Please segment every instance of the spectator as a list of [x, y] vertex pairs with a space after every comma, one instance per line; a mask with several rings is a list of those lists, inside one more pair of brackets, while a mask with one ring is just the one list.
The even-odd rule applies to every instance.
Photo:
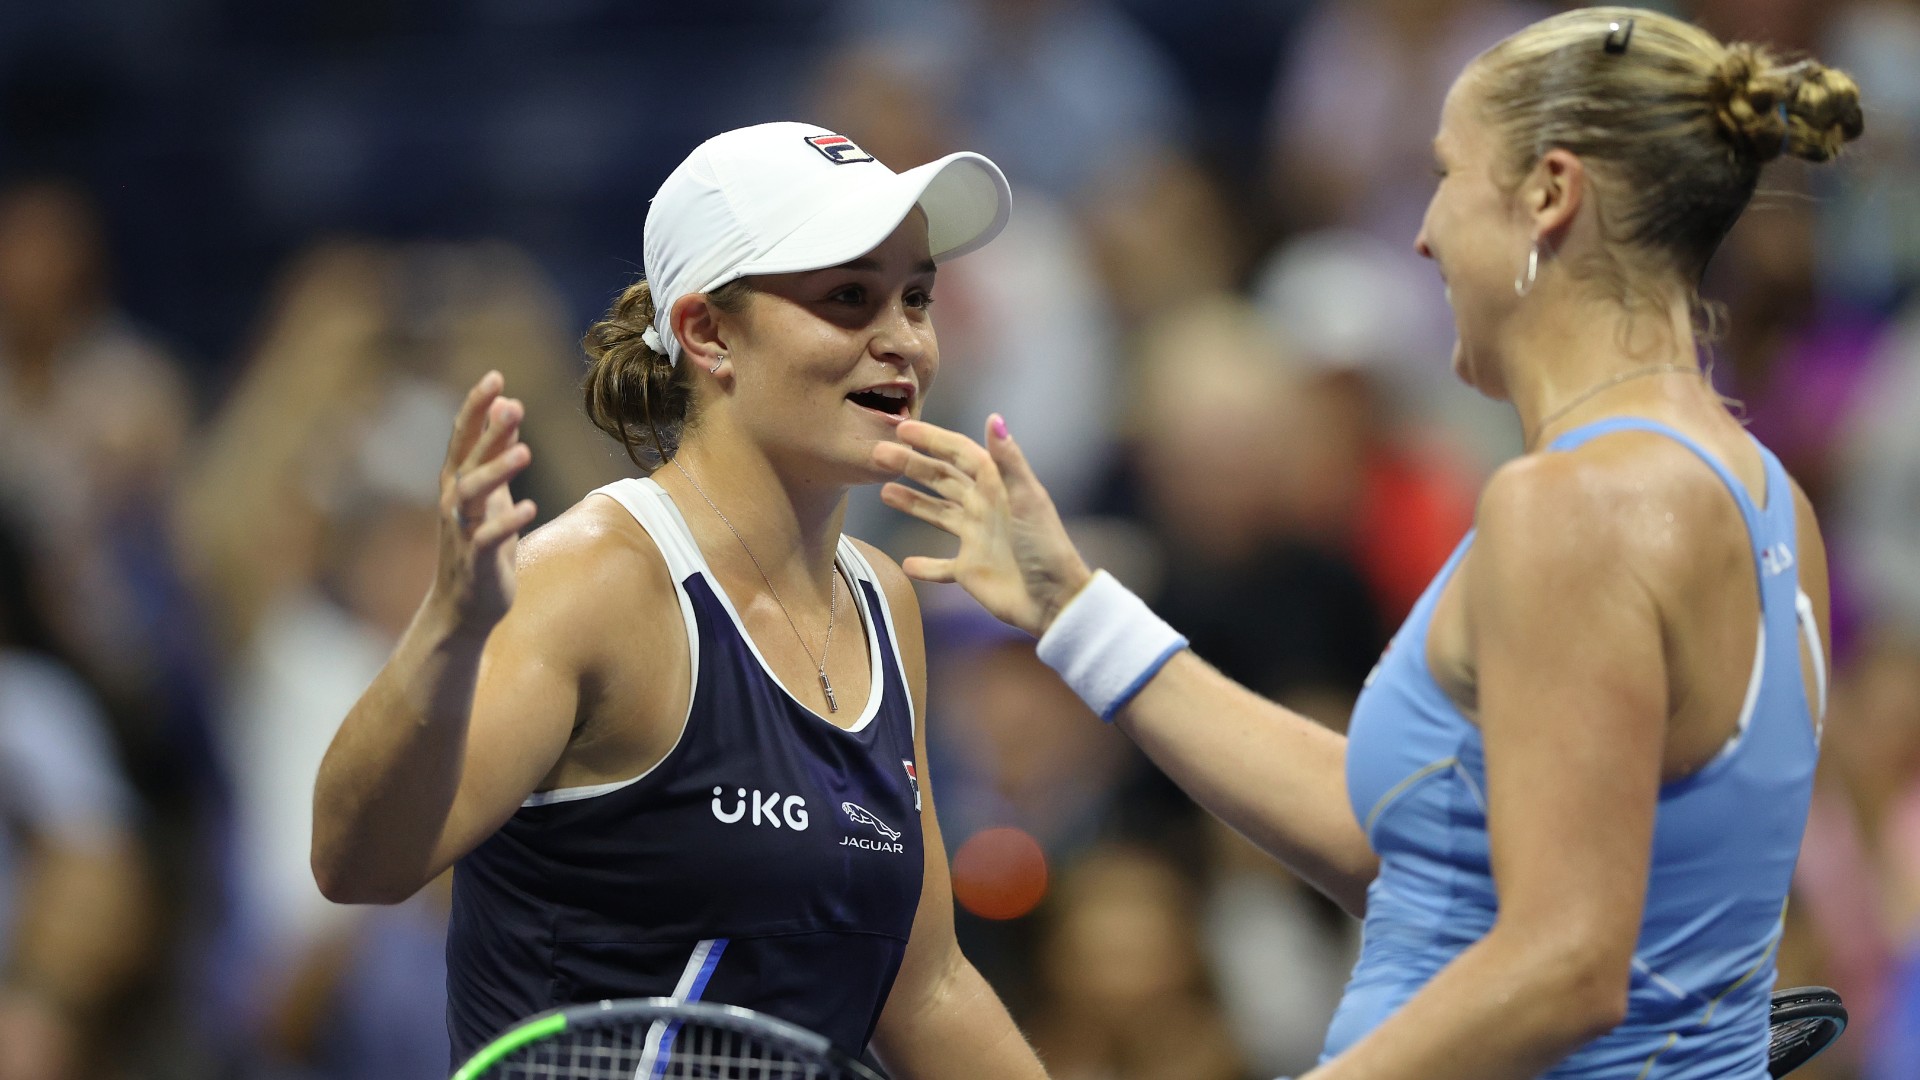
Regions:
[[1819, 224], [1820, 280], [1824, 295], [1855, 298], [1873, 304], [1889, 303], [1920, 281], [1920, 77], [1920, 8], [1907, 0], [1859, 0], [1838, 6], [1807, 5], [1830, 13], [1824, 50], [1875, 90], [1873, 134], [1823, 202]]
[[1195, 889], [1169, 859], [1147, 848], [1103, 847], [1090, 852], [1065, 872], [1051, 901], [1038, 964], [1043, 995], [1029, 1032], [1055, 1080], [1235, 1080], [1247, 1075], [1215, 998], [1202, 960]]
[[857, 0], [847, 6], [847, 26], [882, 39], [890, 50], [907, 50], [917, 63], [938, 63], [953, 90], [963, 141], [1001, 162], [1015, 188], [1069, 200], [1083, 192], [1089, 183], [1133, 168], [1145, 152], [1174, 142], [1185, 121], [1186, 105], [1169, 63], [1147, 37], [1107, 0], [961, 0], [952, 4], [927, 0]]
[[[1355, 231], [1329, 231], [1297, 237], [1277, 251], [1262, 271], [1255, 288], [1262, 312], [1293, 346], [1303, 364], [1303, 391], [1321, 408], [1345, 420], [1331, 429], [1355, 441], [1344, 453], [1360, 467], [1352, 481], [1357, 497], [1337, 542], [1368, 580], [1384, 626], [1398, 625], [1472, 525], [1477, 464], [1490, 465], [1497, 459], [1484, 433], [1499, 432], [1499, 457], [1514, 453], [1510, 424], [1488, 422], [1497, 406], [1483, 399], [1449, 393], [1440, 381], [1453, 378], [1443, 362], [1452, 330], [1430, 269], [1409, 267], [1407, 257], [1382, 241]], [[1453, 414], [1443, 415], [1434, 402], [1448, 402]]]
[[[1036, 432], [1030, 458], [1059, 482], [1056, 497], [1068, 513], [1084, 508], [1109, 457], [1118, 359], [1109, 307], [1098, 287], [1091, 254], [1073, 218], [1047, 195], [1023, 189], [1012, 219], [993, 245], [941, 267], [934, 308], [942, 361], [937, 384], [926, 400], [924, 419], [962, 430], [981, 431], [989, 414], [998, 410], [1012, 424], [1027, 423]], [[918, 53], [871, 42], [830, 55], [821, 65], [816, 93], [820, 122], [850, 135], [866, 150], [898, 171], [930, 161], [960, 147], [952, 84], [932, 65], [917, 63]], [[904, 522], [865, 492], [856, 495], [847, 532], [881, 539], [900, 530]]]
[[444, 940], [445, 892], [429, 890], [401, 910], [365, 912], [339, 907], [322, 898], [308, 863], [314, 775], [342, 716], [383, 664], [432, 580], [439, 542], [436, 476], [457, 398], [448, 383], [471, 381], [490, 368], [503, 370], [528, 400], [545, 403], [536, 433], [544, 470], [529, 483], [586, 491], [619, 471], [585, 429], [556, 302], [523, 256], [499, 247], [385, 247], [337, 244], [314, 250], [291, 271], [247, 371], [212, 427], [185, 498], [184, 526], [231, 655], [220, 745], [233, 779], [235, 810], [233, 969], [225, 973], [249, 1041], [268, 1068], [303, 1067], [327, 1076], [365, 1078], [407, 1062], [445, 1062], [445, 1034], [437, 1024], [404, 1032], [361, 1007], [378, 992], [413, 1003], [415, 1017], [444, 999], [444, 970], [437, 943]]
[[1386, 640], [1366, 583], [1341, 547], [1351, 525], [1362, 467], [1349, 417], [1321, 407], [1309, 391], [1299, 362], [1249, 304], [1218, 298], [1160, 320], [1142, 336], [1126, 479], [1115, 488], [1139, 500], [1130, 510], [1146, 523], [1159, 548], [1158, 584], [1151, 603], [1186, 632], [1196, 652], [1249, 687], [1337, 727], [1343, 726], [1354, 696]]
[[[96, 693], [111, 748], [151, 815], [142, 821], [141, 837], [154, 857], [153, 910], [146, 913], [156, 967], [164, 970], [193, 953], [192, 928], [211, 919], [219, 898], [197, 887], [216, 855], [222, 790], [209, 732], [215, 663], [191, 592], [182, 578], [168, 524], [179, 468], [193, 436], [193, 403], [184, 375], [172, 356], [118, 308], [104, 225], [90, 197], [75, 184], [31, 179], [0, 188], [0, 502], [17, 508], [43, 592], [50, 643]], [[184, 1027], [174, 998], [146, 993], [133, 1015], [120, 1017], [123, 1044], [143, 1044], [150, 1034]]]
[[1133, 332], [1163, 315], [1233, 291], [1245, 271], [1251, 252], [1246, 221], [1216, 177], [1195, 160], [1171, 147], [1143, 147], [1128, 167], [1105, 175], [1089, 190], [1082, 215], [1097, 257], [1099, 272], [1122, 327]]
[[1520, 0], [1358, 0], [1320, 5], [1296, 36], [1290, 57], [1282, 64], [1271, 104], [1268, 154], [1279, 215], [1296, 228], [1343, 226], [1363, 228], [1394, 243], [1411, 243], [1433, 187], [1432, 141], [1439, 105], [1457, 72], [1478, 53], [1546, 13], [1537, 5]]
[[79, 1080], [122, 1065], [106, 1032], [121, 1030], [113, 1010], [145, 963], [152, 945], [148, 872], [137, 834], [140, 824], [137, 801], [122, 774], [101, 704], [73, 672], [39, 649], [27, 551], [9, 525], [0, 531], [0, 1076], [8, 1080]]
[[1241, 837], [1214, 819], [1204, 822], [1209, 867], [1202, 905], [1203, 946], [1220, 991], [1221, 1003], [1236, 1040], [1259, 1077], [1302, 1075], [1316, 1065], [1335, 1006], [1359, 950], [1360, 925]]
[[[114, 306], [102, 223], [89, 199], [74, 186], [48, 181], [31, 181], [0, 190], [0, 494], [19, 507], [51, 587], [67, 600], [49, 612], [59, 642], [104, 685], [142, 775], [182, 769], [165, 748], [202, 744], [208, 658], [201, 650], [192, 603], [178, 577], [166, 527], [169, 497], [192, 431], [193, 409], [186, 382], [172, 357]], [[187, 775], [205, 779], [189, 764]]]

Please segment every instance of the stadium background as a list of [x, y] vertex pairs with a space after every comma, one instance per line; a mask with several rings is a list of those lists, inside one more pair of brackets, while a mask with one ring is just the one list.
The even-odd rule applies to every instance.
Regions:
[[[1015, 222], [994, 246], [942, 270], [936, 312], [945, 362], [928, 416], [970, 431], [1003, 410], [1086, 544], [1239, 679], [1337, 727], [1387, 634], [1468, 523], [1476, 482], [1519, 447], [1509, 414], [1449, 381], [1450, 326], [1436, 278], [1410, 248], [1432, 182], [1427, 145], [1447, 83], [1474, 52], [1554, 7], [1510, 0], [376, 0], [5, 1], [0, 23], [0, 675], [36, 672], [0, 700], [0, 1077], [12, 1046], [71, 1037], [86, 1077], [426, 1078], [443, 1075], [440, 885], [396, 909], [338, 909], [320, 899], [305, 868], [311, 775], [328, 736], [409, 617], [433, 565], [433, 478], [457, 391], [491, 366], [527, 401], [538, 461], [524, 486], [549, 514], [629, 468], [580, 415], [578, 335], [637, 270], [646, 196], [700, 138], [748, 122], [804, 118], [844, 131], [897, 169], [964, 147], [993, 155], [1015, 185]], [[1707, 0], [1674, 8], [1720, 33], [1810, 50], [1857, 76], [1868, 104], [1868, 137], [1839, 169], [1776, 166], [1710, 275], [1731, 317], [1714, 373], [1816, 500], [1835, 554], [1836, 674], [1819, 789], [1781, 961], [1783, 981], [1841, 988], [1858, 1022], [1819, 1076], [1911, 1080], [1920, 1070], [1920, 299], [1920, 4], [1911, 0]], [[1355, 944], [1353, 925], [1173, 793], [1038, 666], [1030, 647], [949, 592], [928, 591], [934, 767], [970, 951], [1064, 1080], [1270, 1077], [1310, 1063]], [[899, 554], [939, 545], [863, 497], [848, 527]], [[71, 1027], [35, 1004], [50, 996], [70, 1003]]]

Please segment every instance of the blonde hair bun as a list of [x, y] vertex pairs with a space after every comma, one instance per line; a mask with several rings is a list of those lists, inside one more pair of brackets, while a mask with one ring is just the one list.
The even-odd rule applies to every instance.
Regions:
[[1860, 136], [1864, 127], [1859, 88], [1847, 74], [1809, 59], [1785, 66], [1775, 60], [1766, 47], [1739, 41], [1727, 46], [1722, 60], [1710, 77], [1710, 93], [1722, 131], [1757, 162], [1764, 163], [1784, 154], [1814, 162], [1826, 162], [1837, 156], [1845, 143]]
[[1810, 60], [1785, 65], [1763, 46], [1747, 43], [1724, 44], [1703, 28], [1651, 10], [1623, 7], [1579, 8], [1537, 22], [1492, 47], [1471, 65], [1478, 102], [1500, 148], [1502, 173], [1516, 186], [1550, 149], [1563, 149], [1583, 159], [1606, 198], [1608, 239], [1624, 248], [1654, 256], [1696, 285], [1710, 258], [1749, 202], [1765, 163], [1786, 153], [1815, 162], [1829, 160], [1862, 131], [1860, 92], [1849, 76]]

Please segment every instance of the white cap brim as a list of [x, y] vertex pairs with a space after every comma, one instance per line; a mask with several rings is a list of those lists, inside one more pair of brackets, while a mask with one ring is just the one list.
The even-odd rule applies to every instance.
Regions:
[[732, 268], [725, 276], [703, 286], [706, 292], [742, 276], [819, 270], [852, 261], [880, 246], [917, 205], [926, 213], [930, 253], [936, 262], [966, 254], [988, 243], [1005, 227], [1011, 212], [1011, 191], [1005, 176], [992, 161], [976, 153], [958, 152], [898, 174], [876, 170], [877, 182], [861, 186], [822, 207], [760, 256]]

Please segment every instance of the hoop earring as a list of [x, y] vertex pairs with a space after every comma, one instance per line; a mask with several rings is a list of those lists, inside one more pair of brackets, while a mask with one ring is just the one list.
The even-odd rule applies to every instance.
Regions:
[[709, 370], [711, 374], [717, 374], [722, 364], [726, 361], [727, 357], [725, 353], [718, 353]]
[[1530, 248], [1527, 263], [1524, 273], [1516, 278], [1514, 285], [1516, 296], [1524, 298], [1528, 295], [1536, 283], [1540, 253], [1537, 239]]

